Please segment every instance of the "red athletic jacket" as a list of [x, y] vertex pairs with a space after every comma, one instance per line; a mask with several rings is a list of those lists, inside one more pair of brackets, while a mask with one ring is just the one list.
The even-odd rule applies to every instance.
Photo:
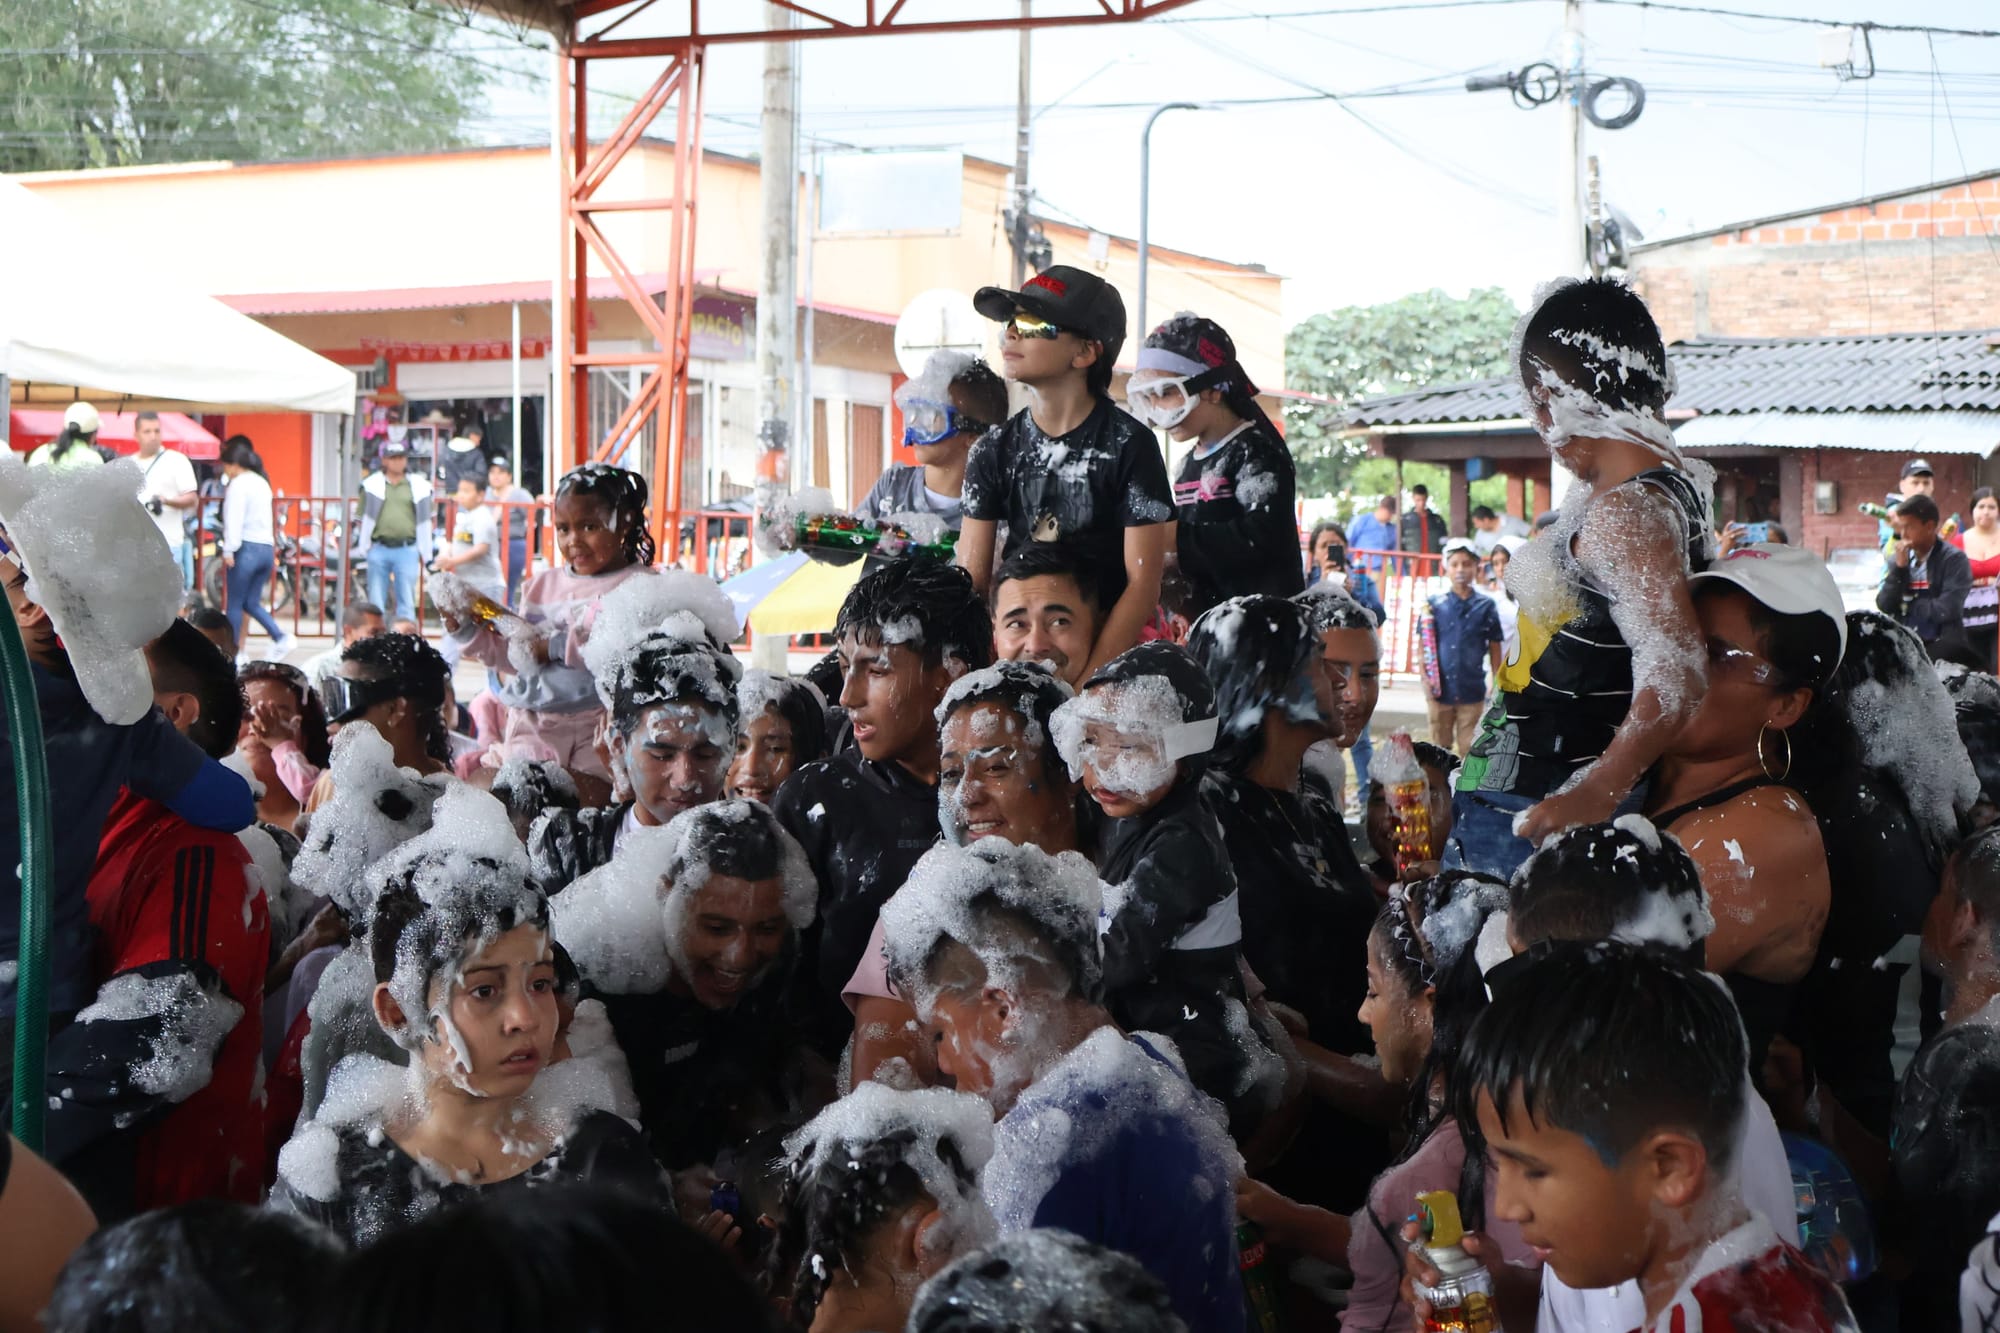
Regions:
[[[126, 973], [198, 986], [207, 994], [222, 993], [243, 1010], [216, 1048], [213, 1033], [174, 1031], [175, 1015], [109, 1015], [88, 1022], [89, 1010], [51, 1042], [49, 1086], [54, 1089], [49, 1130], [51, 1154], [98, 1208], [99, 1219], [209, 1197], [256, 1203], [262, 1176], [261, 1038], [264, 978], [269, 964], [269, 921], [264, 893], [245, 878], [251, 858], [234, 835], [196, 828], [158, 803], [122, 792], [104, 827], [97, 865], [87, 889], [91, 919], [97, 934], [93, 976], [99, 986]], [[212, 1072], [205, 1085], [182, 1099], [158, 1092], [159, 1075], [142, 1076], [151, 1061], [156, 1070], [162, 1052], [185, 1067], [212, 1052]]]
[[1782, 1241], [1761, 1215], [1754, 1218], [1711, 1244], [1696, 1265], [1675, 1301], [1650, 1325], [1654, 1333], [1856, 1333], [1857, 1327], [1839, 1288], [1796, 1249]]

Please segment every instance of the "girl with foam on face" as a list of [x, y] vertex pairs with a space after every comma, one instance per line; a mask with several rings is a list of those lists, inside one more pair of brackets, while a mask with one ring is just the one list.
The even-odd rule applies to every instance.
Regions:
[[804, 678], [790, 678], [755, 669], [746, 672], [737, 689], [742, 725], [728, 777], [728, 795], [772, 805], [781, 786], [797, 770], [824, 757], [827, 751], [826, 700], [817, 687]]
[[1120, 654], [1088, 680], [1078, 697], [1056, 710], [1051, 727], [1057, 750], [1107, 819], [1096, 857], [1099, 874], [1110, 887], [1104, 943], [1105, 995], [1110, 1010], [1125, 1029], [1159, 1032], [1176, 1042], [1192, 1082], [1230, 1108], [1232, 1131], [1241, 1137], [1275, 1106], [1283, 1090], [1284, 1064], [1252, 1027], [1241, 968], [1243, 934], [1236, 877], [1218, 820], [1200, 797], [1202, 775], [1217, 734], [1215, 693], [1199, 663], [1179, 646], [1155, 641]]
[[1235, 345], [1219, 323], [1184, 311], [1152, 330], [1137, 353], [1137, 367], [1127, 386], [1128, 407], [1146, 425], [1165, 430], [1176, 444], [1191, 445], [1174, 482], [1176, 524], [1170, 546], [1191, 590], [1183, 612], [1191, 620], [1226, 597], [1255, 593], [1284, 597], [1300, 590], [1297, 525], [1294, 520], [1295, 468], [1283, 440], [1256, 401], [1257, 389], [1237, 359]]
[[441, 801], [433, 829], [402, 848], [372, 873], [379, 889], [369, 927], [375, 1020], [409, 1057], [407, 1070], [364, 1055], [342, 1062], [314, 1119], [304, 1122], [281, 1154], [275, 1204], [316, 1219], [357, 1244], [368, 1244], [393, 1227], [492, 1190], [513, 1190], [561, 1179], [606, 1180], [665, 1197], [664, 1179], [636, 1129], [602, 1108], [616, 1100], [600, 1069], [583, 1061], [556, 1061], [562, 1019], [547, 900], [530, 883], [503, 806], [485, 794], [460, 786]]

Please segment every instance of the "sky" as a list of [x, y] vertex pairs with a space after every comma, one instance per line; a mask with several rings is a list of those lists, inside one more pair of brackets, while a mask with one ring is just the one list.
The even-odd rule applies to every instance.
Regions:
[[[1498, 74], [1559, 56], [1565, 10], [1559, 0], [1265, 0], [1199, 0], [1147, 22], [1036, 33], [1031, 54], [1036, 123], [1030, 177], [1038, 212], [1129, 237], [1137, 231], [1140, 127], [1161, 101], [1196, 101], [1210, 109], [1166, 113], [1153, 133], [1151, 236], [1155, 244], [1261, 265], [1285, 276], [1288, 321], [1340, 306], [1388, 301], [1417, 290], [1503, 286], [1520, 302], [1555, 269], [1563, 112], [1555, 105], [1522, 110], [1504, 92], [1465, 92], [1466, 75]], [[1814, 20], [1810, 23], [1680, 12], [1593, 0], [1582, 5], [1586, 67], [1593, 75], [1633, 77], [1647, 90], [1643, 113], [1629, 129], [1587, 131], [1586, 152], [1599, 156], [1604, 196], [1652, 239], [2000, 167], [2000, 39], [1874, 31], [1875, 78], [1846, 80], [1822, 64], [1830, 20], [2000, 30], [2000, 8], [1977, 0], [1686, 0], [1687, 4]], [[1018, 36], [997, 32], [948, 37], [874, 37], [800, 43], [803, 133], [826, 148], [949, 148], [1012, 163]], [[706, 144], [716, 150], [755, 155], [762, 48], [715, 47], [709, 56]], [[547, 65], [522, 53], [523, 75], [494, 87], [481, 133], [494, 141], [531, 142], [548, 135]], [[595, 65], [597, 85], [638, 92], [651, 71]], [[909, 12], [988, 10], [995, 0], [911, 0]], [[711, 23], [762, 8], [745, 0], [706, 0]], [[619, 31], [645, 33], [647, 14]]]

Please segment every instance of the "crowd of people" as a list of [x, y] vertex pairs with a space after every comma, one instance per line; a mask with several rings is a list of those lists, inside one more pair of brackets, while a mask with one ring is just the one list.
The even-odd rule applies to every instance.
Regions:
[[[822, 1333], [1468, 1328], [1679, 1333], [1991, 1328], [2000, 1317], [2000, 1009], [2000, 679], [1943, 663], [1919, 616], [1846, 612], [1827, 568], [1796, 546], [1716, 538], [1708, 475], [1666, 428], [1666, 351], [1640, 298], [1613, 280], [1554, 283], [1515, 335], [1525, 409], [1577, 485], [1534, 536], [1482, 511], [1459, 539], [1425, 502], [1298, 534], [1290, 459], [1222, 327], [1182, 314], [1147, 334], [1122, 409], [1109, 395], [1126, 312], [1102, 278], [1061, 266], [974, 303], [1000, 326], [1000, 366], [942, 353], [900, 401], [919, 462], [884, 476], [864, 508], [880, 524], [957, 527], [956, 556], [874, 557], [840, 608], [832, 653], [799, 677], [743, 669], [736, 608], [707, 576], [657, 568], [645, 481], [595, 463], [560, 478], [551, 516], [559, 562], [510, 591], [473, 474], [433, 582], [446, 650], [404, 631], [405, 550], [429, 551], [422, 482], [386, 465], [363, 521], [379, 595], [350, 607], [339, 648], [307, 666], [233, 661], [139, 564], [155, 542], [136, 467], [29, 469], [0, 459], [0, 577], [32, 663], [57, 825], [46, 977], [50, 1028], [41, 1152], [0, 1137], [0, 1330], [809, 1329]], [[1440, 551], [1449, 587], [1434, 599], [1433, 744], [1392, 733], [1367, 753], [1384, 657], [1378, 580], [1399, 551]], [[0, 1039], [13, 1044], [17, 886], [0, 893]], [[1946, 569], [1913, 496], [1898, 510], [1909, 568]], [[1439, 1304], [1474, 1261], [1488, 1273], [1472, 1317]], [[1455, 1195], [1463, 1241], [1424, 1245], [1442, 1191]], [[485, 667], [489, 689], [460, 708], [456, 661]], [[0, 864], [24, 845], [8, 792]], [[1171, 480], [1152, 426], [1188, 449]], [[1351, 758], [1360, 829], [1342, 818]], [[246, 526], [231, 571], [258, 561]]]

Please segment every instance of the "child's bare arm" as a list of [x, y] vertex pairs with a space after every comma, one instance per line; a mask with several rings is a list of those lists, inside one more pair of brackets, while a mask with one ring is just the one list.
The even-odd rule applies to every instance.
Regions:
[[1090, 661], [1082, 676], [1086, 679], [1109, 660], [1139, 642], [1142, 630], [1153, 616], [1159, 600], [1170, 524], [1161, 523], [1124, 529], [1124, 558], [1127, 586], [1099, 629]]
[[1633, 695], [1629, 711], [1604, 753], [1563, 790], [1524, 812], [1516, 831], [1534, 844], [1569, 827], [1607, 820], [1695, 711], [1706, 684], [1706, 652], [1690, 596], [1684, 534], [1677, 509], [1666, 496], [1645, 487], [1625, 487], [1595, 500], [1576, 541], [1577, 559], [1610, 595], [1612, 619], [1632, 651]]
[[995, 520], [966, 517], [962, 521], [960, 536], [955, 547], [956, 562], [970, 574], [977, 590], [983, 596], [988, 595], [994, 564], [993, 558], [996, 530]]

